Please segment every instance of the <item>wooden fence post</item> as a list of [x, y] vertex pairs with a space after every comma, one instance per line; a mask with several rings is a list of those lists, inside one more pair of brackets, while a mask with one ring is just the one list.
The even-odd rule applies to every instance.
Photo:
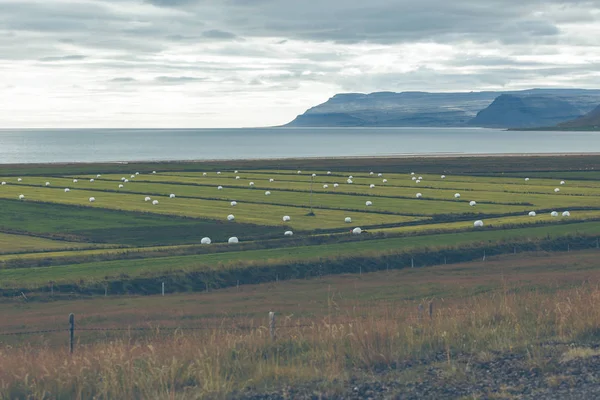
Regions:
[[415, 258], [411, 257], [411, 268], [414, 268], [414, 259]]
[[74, 314], [70, 312], [69, 317], [69, 338], [70, 354], [72, 354], [74, 350], [74, 328], [75, 330]]
[[483, 257], [483, 261], [487, 260], [486, 259], [486, 252], [484, 249]]
[[275, 312], [269, 312], [269, 327], [270, 335], [272, 340], [275, 340]]
[[162, 282], [162, 296], [166, 295], [165, 294], [165, 284], [166, 283]]

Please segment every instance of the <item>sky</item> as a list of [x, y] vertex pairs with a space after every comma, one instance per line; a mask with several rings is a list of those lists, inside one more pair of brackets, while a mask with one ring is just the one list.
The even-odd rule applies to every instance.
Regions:
[[125, 0], [0, 0], [0, 128], [209, 128], [269, 126], [280, 125], [338, 93], [386, 91], [441, 91], [511, 90], [538, 87], [600, 88], [600, 1], [525, 0]]

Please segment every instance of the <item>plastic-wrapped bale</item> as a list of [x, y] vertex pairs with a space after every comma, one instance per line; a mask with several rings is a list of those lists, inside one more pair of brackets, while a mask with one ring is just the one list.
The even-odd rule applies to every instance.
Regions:
[[176, 196], [176, 195], [172, 193], [172, 194], [169, 195], [170, 198], [175, 198]]
[[215, 174], [220, 175], [222, 173], [219, 171]]
[[414, 175], [411, 179], [414, 181], [418, 180], [417, 179]]
[[382, 177], [384, 175], [382, 173], [378, 173], [378, 177]]
[[531, 180], [528, 178], [523, 179], [526, 181], [527, 181]]
[[140, 174], [141, 173], [137, 172], [135, 174], [136, 176]]
[[293, 236], [293, 231], [285, 231], [284, 234], [286, 236]]
[[483, 227], [484, 224], [482, 220], [478, 220], [474, 222], [474, 227]]
[[131, 179], [135, 178], [135, 175], [131, 175], [130, 177]]
[[351, 175], [347, 178], [349, 179], [353, 179], [353, 176]]
[[560, 181], [560, 185], [564, 185], [565, 183], [565, 181]]
[[123, 177], [122, 176], [121, 181], [125, 181], [126, 179], [127, 178]]
[[95, 202], [95, 198], [94, 197], [90, 197], [89, 200], [90, 204], [91, 203]]
[[298, 169], [297, 174], [301, 174], [303, 172], [299, 170]]
[[235, 201], [231, 201], [230, 205], [232, 206], [236, 206], [237, 204], [237, 202]]
[[228, 239], [228, 243], [231, 244], [235, 244], [239, 243], [239, 241], [237, 237], [231, 237]]
[[532, 211], [527, 214], [531, 217], [535, 217], [536, 216], [536, 212]]
[[200, 243], [204, 245], [208, 245], [211, 244], [211, 239], [209, 237], [206, 237], [202, 238]]
[[45, 182], [45, 186], [50, 186], [50, 182]]
[[227, 216], [227, 220], [230, 221], [236, 220], [235, 219], [234, 215], [231, 214]]
[[374, 172], [371, 171], [369, 175], [372, 175], [370, 176], [374, 175]]
[[218, 186], [217, 189], [219, 190], [223, 190], [223, 187], [222, 186]]
[[416, 196], [416, 198], [422, 198], [422, 193], [417, 193]]
[[240, 171], [237, 170], [235, 170], [234, 173], [236, 174]]
[[454, 197], [456, 198], [460, 198], [461, 197], [460, 193], [455, 193]]
[[265, 194], [266, 196], [270, 196], [271, 194], [271, 192], [270, 191], [266, 191]]
[[327, 183], [326, 185], [325, 183], [323, 186], [324, 189], [327, 189], [328, 187]]
[[151, 197], [147, 196], [144, 198], [145, 203], [146, 202], [151, 201]]
[[372, 204], [372, 201], [366, 201], [366, 206], [372, 206], [373, 202]]
[[118, 187], [118, 188], [122, 188], [125, 186], [123, 184], [119, 184]]
[[282, 220], [285, 222], [289, 222], [291, 219], [291, 217], [286, 215], [287, 216], [283, 216]]
[[441, 175], [441, 179], [445, 179], [447, 177], [445, 175]]
[[22, 200], [26, 197], [22, 194], [20, 194], [19, 197], [20, 200]]
[[18, 178], [17, 180], [18, 182], [22, 182], [22, 178]]
[[73, 183], [77, 183], [79, 181], [77, 179], [73, 179]]
[[236, 176], [235, 179], [238, 180], [240, 179], [240, 176]]
[[560, 190], [559, 188], [555, 188], [554, 191], [555, 192], [557, 193], [561, 191]]
[[70, 189], [69, 188], [65, 188], [64, 191], [66, 193], [70, 192]]
[[157, 200], [153, 200], [152, 203], [154, 205], [158, 205], [159, 203], [159, 201]]
[[417, 184], [421, 182], [422, 181], [418, 179], [415, 181]]
[[477, 203], [474, 201], [470, 201], [469, 204], [471, 206], [476, 206]]
[[333, 186], [335, 188], [339, 187], [339, 184], [338, 183], [334, 183]]
[[552, 217], [558, 217], [559, 215], [560, 214], [556, 211], [552, 211], [551, 214]]
[[362, 229], [359, 227], [357, 227], [352, 230], [352, 234], [356, 235], [360, 235], [362, 233]]
[[152, 171], [152, 174], [156, 174], [156, 171]]
[[6, 183], [7, 182], [3, 181], [2, 180], [1, 185], [6, 185]]
[[570, 212], [568, 211], [564, 211], [562, 214], [563, 217], [570, 217]]
[[374, 184], [370, 184], [369, 188], [370, 187], [371, 188], [375, 188], [375, 185]]
[[92, 179], [91, 177], [90, 182], [93, 183], [94, 181], [93, 177]]
[[415, 175], [415, 173], [413, 172], [411, 172], [411, 175]]
[[354, 183], [353, 182], [352, 179], [347, 179], [347, 183], [350, 184]]
[[331, 175], [331, 171], [327, 171], [327, 175]]
[[251, 185], [251, 187], [255, 185], [254, 182], [250, 182], [249, 185], [250, 187]]
[[201, 175], [206, 176], [207, 176], [207, 173], [205, 172]]
[[96, 178], [100, 178], [101, 176], [101, 174], [97, 174]]
[[312, 175], [312, 177], [316, 177], [317, 176], [314, 172]]
[[420, 176], [419, 175], [418, 180], [423, 180], [423, 178], [424, 177]]
[[273, 183], [274, 181], [273, 177], [272, 179], [271, 177], [269, 180], [270, 183]]
[[346, 217], [345, 219], [345, 223], [351, 223], [352, 221], [351, 217]]
[[382, 181], [383, 183], [387, 183], [389, 181], [387, 179], [383, 179]]

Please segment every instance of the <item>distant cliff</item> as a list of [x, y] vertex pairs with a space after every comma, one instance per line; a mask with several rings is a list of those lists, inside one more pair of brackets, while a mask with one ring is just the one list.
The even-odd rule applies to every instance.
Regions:
[[[473, 126], [505, 128], [551, 125], [581, 116], [594, 108], [600, 101], [600, 90], [566, 89], [533, 89], [524, 91], [498, 92], [431, 93], [427, 92], [379, 92], [368, 94], [355, 93], [337, 94], [324, 103], [311, 108], [284, 126], [291, 127], [417, 127], [450, 127]], [[500, 98], [504, 95], [514, 96], [509, 98]]]
[[576, 128], [591, 129], [600, 129], [600, 104], [595, 109], [588, 113], [580, 117], [573, 120], [558, 124], [558, 128], [563, 128], [572, 129]]

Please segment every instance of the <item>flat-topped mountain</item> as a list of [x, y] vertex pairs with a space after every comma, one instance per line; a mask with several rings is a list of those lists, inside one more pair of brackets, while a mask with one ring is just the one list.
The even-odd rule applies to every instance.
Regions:
[[588, 113], [578, 118], [562, 123], [558, 124], [558, 128], [567, 128], [571, 129], [573, 128], [596, 129], [600, 129], [600, 104], [597, 107]]
[[[369, 94], [353, 93], [337, 94], [324, 103], [311, 108], [284, 126], [291, 127], [403, 127], [451, 127], [472, 126], [505, 128], [516, 127], [529, 127], [541, 122], [538, 126], [553, 125], [581, 116], [592, 110], [600, 101], [600, 90], [570, 89], [532, 89], [521, 91], [499, 92], [495, 91], [443, 93], [415, 92], [378, 92]], [[514, 96], [509, 98], [499, 98], [504, 95]]]

